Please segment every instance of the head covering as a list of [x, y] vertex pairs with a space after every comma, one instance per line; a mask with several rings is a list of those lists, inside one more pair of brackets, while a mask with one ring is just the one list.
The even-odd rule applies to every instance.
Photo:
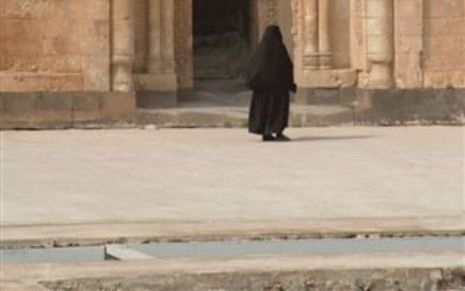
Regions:
[[291, 90], [294, 88], [293, 65], [290, 57], [284, 44], [281, 32], [279, 27], [275, 25], [268, 26], [249, 64], [248, 68], [246, 81], [249, 88], [253, 90], [269, 91], [278, 90]]

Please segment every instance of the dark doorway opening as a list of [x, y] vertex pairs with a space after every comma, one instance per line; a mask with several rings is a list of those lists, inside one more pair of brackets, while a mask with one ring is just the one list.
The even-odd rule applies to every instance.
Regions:
[[249, 9], [250, 7], [249, 0], [194, 0], [194, 72], [195, 80], [230, 79], [239, 78], [249, 55], [250, 40], [249, 33]]

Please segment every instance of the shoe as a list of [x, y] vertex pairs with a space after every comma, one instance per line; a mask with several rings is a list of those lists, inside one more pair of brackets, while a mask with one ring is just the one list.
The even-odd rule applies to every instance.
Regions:
[[275, 141], [275, 138], [271, 135], [264, 135], [263, 134], [262, 139], [264, 142], [271, 141]]
[[292, 141], [291, 140], [290, 138], [285, 135], [281, 133], [277, 135], [275, 139], [275, 141], [288, 142]]

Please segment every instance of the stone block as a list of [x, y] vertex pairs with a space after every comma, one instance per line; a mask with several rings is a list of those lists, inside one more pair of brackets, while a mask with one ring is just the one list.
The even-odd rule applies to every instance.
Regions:
[[3, 113], [13, 115], [27, 115], [32, 113], [40, 107], [41, 97], [41, 93], [1, 93], [0, 97], [2, 100], [3, 106]]
[[139, 90], [146, 91], [167, 92], [169, 93], [176, 92], [177, 88], [177, 79], [176, 74], [172, 73], [159, 73], [155, 74], [138, 74], [134, 76], [135, 80], [136, 86]]
[[73, 107], [72, 106], [73, 111], [96, 111], [100, 110], [101, 106], [101, 97], [96, 93], [80, 93], [76, 92], [71, 94]]
[[[1, 52], [1, 48], [0, 49], [0, 71], [7, 71], [12, 69], [15, 65], [14, 59], [7, 57], [5, 53]], [[0, 45], [1, 47], [1, 42], [0, 41]], [[1, 84], [0, 86], [1, 88]]]
[[68, 10], [70, 15], [77, 15], [83, 18], [88, 19], [108, 19], [109, 14], [110, 10], [110, 1], [106, 0], [81, 0], [77, 1], [69, 1]]
[[339, 90], [337, 89], [310, 89], [307, 98], [307, 103], [305, 104], [338, 104], [339, 102]]
[[27, 39], [15, 38], [7, 38], [2, 40], [3, 49], [6, 55], [11, 56], [15, 56], [28, 57], [40, 54], [44, 51], [44, 41], [40, 38]]
[[366, 20], [366, 34], [371, 36], [371, 35], [375, 36], [378, 35], [382, 36], [381, 31], [380, 33], [379, 27], [382, 26], [385, 21], [384, 19], [380, 18], [369, 18], [367, 19]]
[[298, 86], [305, 88], [330, 88], [347, 87], [354, 86], [356, 83], [357, 75], [355, 70], [347, 69], [337, 69], [335, 70], [308, 70], [304, 71], [303, 82]]
[[83, 125], [88, 123], [97, 124], [120, 122], [133, 122], [135, 113], [135, 99], [133, 93], [89, 92], [44, 92], [42, 93], [0, 93], [0, 128], [66, 128]]
[[401, 18], [396, 20], [396, 33], [401, 36], [415, 36], [421, 39], [423, 35], [423, 19], [421, 18]]
[[397, 53], [395, 61], [395, 80], [397, 88], [421, 88], [423, 85], [423, 74], [421, 64], [422, 61], [420, 52], [412, 52], [410, 53]]
[[366, 14], [367, 18], [386, 18], [390, 16], [390, 11], [386, 11], [386, 9], [384, 9], [385, 3], [385, 2], [390, 0], [370, 0], [370, 5], [367, 5], [367, 9]]
[[465, 88], [465, 75], [462, 70], [456, 71], [438, 71], [426, 70], [424, 73], [424, 86], [427, 88]]
[[459, 38], [462, 37], [462, 38], [465, 37], [465, 17], [461, 17], [463, 18], [452, 18], [447, 20], [447, 25], [449, 29], [448, 31], [448, 35], [454, 35]]
[[103, 120], [111, 121], [111, 120], [115, 121], [133, 122], [135, 117], [136, 103], [135, 93], [131, 92], [100, 92], [101, 100], [101, 116]]
[[427, 37], [436, 36], [434, 37], [447, 35], [449, 32], [449, 26], [447, 18], [426, 18], [424, 21], [425, 30], [424, 28], [425, 36]]
[[397, 19], [402, 18], [410, 18], [418, 19], [423, 17], [423, 0], [399, 0], [395, 2], [395, 6], [396, 10], [395, 16]]
[[373, 35], [375, 36], [370, 36], [370, 40], [367, 44], [367, 51], [368, 55], [377, 55], [375, 54], [385, 55], [390, 52], [393, 49], [387, 46], [386, 47], [385, 36], [381, 35]]
[[81, 51], [81, 39], [77, 36], [58, 36], [56, 37], [47, 37], [42, 40], [42, 50], [41, 52], [45, 55], [56, 55], [60, 56], [65, 55], [79, 55]]
[[71, 111], [73, 107], [73, 97], [71, 94], [67, 93], [42, 93], [41, 96], [40, 105], [38, 109], [40, 111], [58, 111], [56, 112], [65, 111]]
[[137, 108], [165, 108], [176, 107], [178, 100], [176, 92], [171, 92], [149, 91], [137, 91]]
[[[108, 56], [110, 48], [109, 35], [103, 36], [99, 36], [92, 34], [86, 35], [80, 39], [80, 53], [84, 55], [101, 56]], [[106, 27], [109, 28], [109, 26]]]
[[83, 77], [83, 89], [87, 91], [110, 91], [110, 63], [108, 58], [104, 56], [81, 56], [81, 65]]
[[421, 52], [423, 48], [423, 41], [421, 37], [415, 36], [406, 36], [402, 35], [397, 38], [396, 53], [404, 53], [417, 52]]
[[81, 73], [82, 69], [81, 62], [81, 56], [77, 55], [66, 55], [62, 56], [58, 56], [48, 57], [44, 58], [44, 61], [47, 65], [45, 70], [54, 72], [59, 73]]
[[463, 124], [463, 117], [465, 114], [465, 89], [436, 89], [422, 90], [416, 89], [394, 90], [361, 90], [359, 93], [360, 104], [363, 96], [364, 100], [364, 104], [370, 104], [362, 108], [358, 108], [355, 112], [358, 121], [384, 125], [398, 125], [411, 123], [432, 124]]
[[354, 87], [340, 87], [342, 88], [325, 89], [321, 89], [303, 88], [299, 89], [295, 102], [298, 104], [317, 105], [335, 105], [352, 106], [352, 104], [358, 97], [358, 89]]

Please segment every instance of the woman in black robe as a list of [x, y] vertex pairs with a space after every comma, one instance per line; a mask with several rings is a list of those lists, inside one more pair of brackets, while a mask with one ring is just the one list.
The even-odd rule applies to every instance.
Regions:
[[259, 45], [249, 64], [247, 75], [247, 85], [253, 92], [253, 96], [250, 108], [249, 117], [249, 132], [262, 135], [264, 141], [289, 141], [290, 139], [282, 133], [288, 124], [290, 99], [290, 91], [296, 92], [296, 86], [294, 82], [293, 69], [293, 65], [282, 39], [282, 35], [279, 26], [272, 25], [267, 28]]

